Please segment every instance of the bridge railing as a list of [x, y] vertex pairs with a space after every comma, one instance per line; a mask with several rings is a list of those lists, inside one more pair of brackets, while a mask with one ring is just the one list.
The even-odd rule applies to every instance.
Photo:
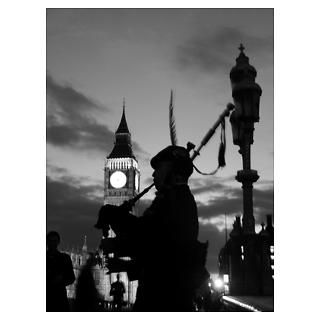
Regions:
[[230, 312], [260, 312], [263, 310], [260, 310], [254, 306], [244, 302], [240, 301], [239, 300], [229, 296], [223, 296], [221, 300], [221, 301], [223, 305], [223, 311]]

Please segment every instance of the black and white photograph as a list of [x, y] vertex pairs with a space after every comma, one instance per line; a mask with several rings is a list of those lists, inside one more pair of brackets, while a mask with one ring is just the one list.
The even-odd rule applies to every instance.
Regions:
[[47, 165], [46, 192], [47, 240], [46, 267], [46, 311], [105, 312], [145, 311], [154, 312], [188, 312], [273, 311], [274, 282], [273, 131], [273, 9], [46, 9], [46, 161]]
[[319, 107], [317, 101], [319, 65], [319, 11], [315, 1], [294, 2], [258, 1], [152, 1], [108, 1], [47, 0], [6, 2], [2, 4], [1, 31], [1, 210], [1, 319], [47, 319], [124, 318], [142, 319], [169, 317], [215, 317], [217, 312], [232, 312], [221, 317], [242, 319], [247, 318], [246, 312], [263, 312], [262, 317], [317, 319], [320, 284], [318, 192], [320, 154], [318, 150]]

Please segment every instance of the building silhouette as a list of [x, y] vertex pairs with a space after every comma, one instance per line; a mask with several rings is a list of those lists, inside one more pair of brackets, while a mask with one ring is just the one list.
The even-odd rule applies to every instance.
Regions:
[[274, 230], [272, 222], [272, 215], [267, 215], [267, 224], [262, 223], [260, 233], [246, 234], [241, 223], [240, 217], [236, 217], [230, 236], [224, 247], [220, 250], [219, 257], [219, 275], [223, 277], [226, 284], [226, 291], [231, 295], [249, 295], [264, 296], [273, 295], [274, 291], [274, 281], [273, 277], [274, 261]]

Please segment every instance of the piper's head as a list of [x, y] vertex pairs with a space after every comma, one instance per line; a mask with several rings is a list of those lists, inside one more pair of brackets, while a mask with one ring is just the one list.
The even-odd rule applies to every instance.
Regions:
[[151, 159], [150, 163], [154, 171], [153, 176], [156, 189], [160, 190], [165, 187], [179, 183], [187, 183], [189, 177], [193, 171], [193, 165], [188, 152], [186, 148], [179, 146], [168, 146]]

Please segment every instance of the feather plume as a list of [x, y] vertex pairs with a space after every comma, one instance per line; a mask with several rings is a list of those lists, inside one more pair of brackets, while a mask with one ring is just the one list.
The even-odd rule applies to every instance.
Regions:
[[170, 134], [171, 144], [173, 145], [177, 145], [177, 138], [176, 131], [175, 120], [173, 112], [174, 111], [173, 102], [173, 91], [171, 90], [170, 100], [169, 109], [169, 124]]

